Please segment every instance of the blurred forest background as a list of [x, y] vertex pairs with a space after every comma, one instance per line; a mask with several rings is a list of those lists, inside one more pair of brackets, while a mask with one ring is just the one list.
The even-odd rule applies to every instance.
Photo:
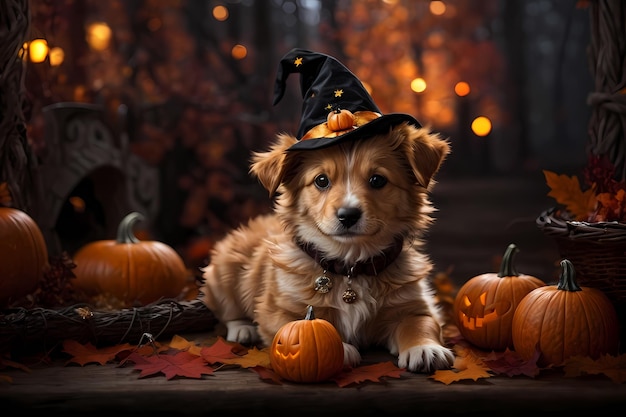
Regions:
[[[589, 16], [585, 3], [574, 0], [266, 0], [30, 0], [31, 26], [28, 42], [45, 38], [46, 54], [41, 62], [28, 61], [25, 73], [28, 139], [36, 155], [46, 157], [46, 124], [41, 110], [50, 104], [69, 102], [101, 104], [115, 127], [121, 105], [129, 115], [123, 127], [128, 136], [131, 151], [159, 173], [159, 206], [152, 219], [150, 236], [173, 246], [190, 266], [203, 266], [211, 244], [245, 219], [270, 209], [267, 193], [247, 174], [250, 151], [265, 148], [278, 131], [296, 132], [300, 119], [300, 93], [296, 76], [283, 101], [272, 108], [274, 78], [279, 59], [291, 48], [300, 47], [335, 55], [362, 80], [383, 112], [407, 112], [450, 139], [453, 151], [439, 178], [541, 175], [541, 169], [575, 173], [584, 163], [590, 110], [585, 101], [592, 87], [587, 52], [589, 41]], [[471, 125], [479, 115], [488, 119], [491, 127], [482, 133]]]

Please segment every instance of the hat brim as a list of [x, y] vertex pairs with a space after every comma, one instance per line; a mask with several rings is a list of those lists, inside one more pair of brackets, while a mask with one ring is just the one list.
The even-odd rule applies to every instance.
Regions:
[[407, 114], [397, 113], [391, 113], [375, 119], [362, 126], [342, 135], [334, 137], [310, 138], [301, 140], [287, 149], [288, 151], [311, 150], [320, 149], [346, 142], [371, 137], [380, 134], [387, 134], [391, 128], [406, 122], [419, 128], [423, 126], [412, 116]]

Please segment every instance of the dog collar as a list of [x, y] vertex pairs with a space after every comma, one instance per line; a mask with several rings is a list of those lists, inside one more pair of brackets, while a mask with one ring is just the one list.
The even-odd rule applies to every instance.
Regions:
[[327, 259], [325, 253], [319, 250], [313, 244], [297, 241], [298, 246], [321, 266], [325, 270], [337, 274], [341, 274], [353, 278], [360, 274], [375, 276], [396, 260], [402, 249], [404, 238], [399, 235], [394, 241], [393, 245], [388, 248], [380, 254], [364, 261], [357, 262], [353, 265], [346, 264], [343, 260], [335, 259]]

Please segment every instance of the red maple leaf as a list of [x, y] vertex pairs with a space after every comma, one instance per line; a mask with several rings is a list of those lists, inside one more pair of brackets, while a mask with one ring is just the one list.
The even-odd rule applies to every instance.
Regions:
[[230, 359], [237, 358], [240, 356], [234, 352], [234, 350], [241, 351], [241, 345], [226, 342], [223, 338], [219, 337], [217, 341], [212, 345], [208, 347], [203, 347], [200, 352], [201, 357], [209, 364], [224, 363], [224, 359]]
[[139, 379], [161, 373], [165, 375], [166, 379], [169, 380], [177, 376], [191, 378], [200, 379], [203, 375], [209, 375], [213, 373], [213, 369], [207, 365], [203, 358], [185, 351], [181, 351], [174, 354], [160, 354], [146, 357], [133, 353], [126, 359], [135, 363], [134, 370], [140, 370]]
[[512, 351], [507, 348], [504, 352], [492, 352], [483, 359], [483, 362], [496, 374], [503, 374], [511, 377], [517, 375], [525, 375], [531, 377], [535, 377], [540, 373], [540, 369], [537, 365], [537, 361], [540, 356], [540, 352], [536, 349], [532, 358], [528, 360], [525, 360], [519, 356], [516, 352]]
[[114, 360], [119, 353], [130, 350], [134, 347], [127, 343], [125, 344], [112, 346], [101, 348], [97, 348], [90, 343], [84, 344], [84, 345], [76, 341], [70, 339], [63, 341], [63, 352], [70, 354], [73, 357], [67, 361], [66, 365], [70, 363], [76, 363], [82, 366], [89, 363], [98, 363], [102, 365]]
[[380, 382], [380, 379], [384, 377], [400, 378], [402, 373], [406, 372], [406, 368], [399, 368], [390, 361], [369, 365], [352, 368], [348, 368], [343, 370], [331, 379], [340, 387], [345, 387], [352, 384], [357, 384], [365, 381]]
[[282, 384], [282, 380], [272, 369], [261, 366], [254, 366], [254, 367], [247, 368], [258, 374], [261, 379], [278, 384]]

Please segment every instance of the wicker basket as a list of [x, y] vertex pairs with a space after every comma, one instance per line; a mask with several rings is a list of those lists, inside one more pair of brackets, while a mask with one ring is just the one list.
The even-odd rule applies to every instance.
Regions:
[[575, 221], [568, 219], [566, 213], [556, 209], [550, 209], [541, 213], [536, 220], [537, 225], [545, 235], [551, 237], [555, 242], [561, 258], [570, 260], [574, 266], [578, 284], [584, 286], [600, 289], [606, 294], [616, 308], [621, 328], [620, 334], [621, 346], [620, 351], [626, 350], [626, 224], [615, 222], [605, 222], [591, 223]]
[[568, 220], [561, 211], [552, 209], [543, 212], [536, 220], [537, 226], [542, 230], [544, 234], [554, 239], [561, 257], [571, 261], [576, 271], [577, 280], [580, 285], [598, 288], [605, 292], [616, 306], [626, 304], [626, 223], [606, 222], [590, 223]]

